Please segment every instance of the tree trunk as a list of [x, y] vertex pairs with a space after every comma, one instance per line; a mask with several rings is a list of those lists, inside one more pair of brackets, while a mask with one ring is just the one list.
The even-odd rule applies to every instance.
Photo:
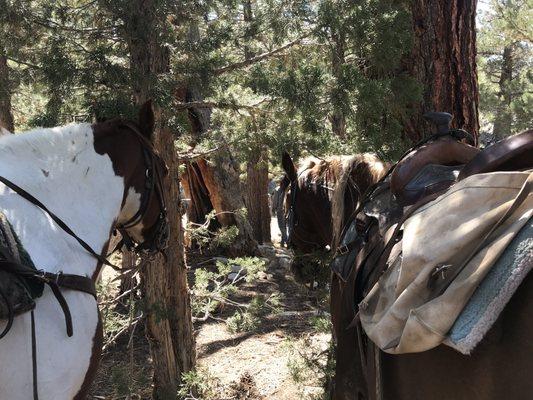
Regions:
[[9, 75], [9, 67], [7, 63], [7, 58], [5, 54], [4, 49], [0, 46], [0, 128], [4, 128], [13, 133], [14, 131], [14, 122], [12, 113], [11, 98], [10, 82]]
[[[131, 275], [128, 274], [121, 276], [119, 288], [119, 294], [123, 294], [132, 289], [137, 285], [137, 281], [135, 277]], [[122, 250], [122, 268], [125, 272], [129, 268], [133, 268], [136, 264], [137, 258], [135, 254], [124, 247]]]
[[208, 190], [206, 186], [200, 169], [197, 162], [191, 161], [185, 162], [185, 170], [180, 178], [180, 182], [184, 190], [185, 196], [190, 200], [186, 212], [188, 221], [198, 224], [202, 224], [206, 222], [206, 215], [214, 209], [210, 199]]
[[421, 116], [427, 111], [445, 111], [454, 115], [452, 126], [468, 130], [477, 139], [479, 133], [478, 110], [478, 90], [476, 68], [476, 31], [475, 20], [477, 0], [452, 0], [448, 1], [414, 0], [412, 4], [412, 16], [414, 33], [412, 54], [409, 62], [412, 75], [423, 85], [423, 101], [415, 106], [416, 114], [404, 123], [407, 137], [415, 143], [430, 131], [430, 127]]
[[[212, 110], [209, 108], [195, 108], [193, 107], [186, 110], [190, 126], [191, 141], [190, 145], [194, 147], [202, 140], [204, 134], [209, 130], [211, 122], [211, 116]], [[201, 90], [202, 82], [191, 80], [186, 84], [186, 87], [181, 89], [177, 97], [182, 102], [189, 102], [202, 101], [204, 97]], [[187, 35], [187, 39], [190, 45], [193, 45], [199, 42], [201, 38], [198, 23], [195, 19], [190, 23]]]
[[149, 311], [147, 315], [146, 326], [147, 337], [150, 343], [151, 353], [153, 359], [154, 375], [153, 398], [157, 400], [175, 399], [177, 391], [182, 381], [182, 373], [189, 371], [194, 368], [196, 355], [187, 278], [187, 271], [184, 259], [183, 248], [183, 232], [181, 224], [180, 205], [180, 195], [178, 187], [177, 155], [174, 149], [174, 136], [168, 129], [159, 129], [154, 141], [155, 146], [166, 161], [170, 171], [165, 195], [167, 200], [168, 216], [170, 223], [170, 235], [169, 246], [165, 253], [166, 259], [161, 255], [142, 269], [141, 275], [143, 281], [144, 297]]
[[509, 135], [510, 135], [512, 128], [512, 116], [510, 107], [513, 99], [511, 88], [510, 86], [513, 78], [513, 72], [514, 62], [513, 58], [514, 44], [505, 46], [502, 57], [502, 64], [499, 82], [499, 95], [500, 103], [497, 108], [493, 129], [495, 141], [500, 140]]
[[341, 139], [346, 139], [347, 134], [346, 129], [346, 117], [343, 108], [344, 92], [341, 87], [342, 83], [342, 69], [345, 62], [345, 39], [341, 33], [332, 33], [332, 40], [331, 53], [332, 73], [336, 82], [335, 88], [332, 94], [332, 103], [333, 111], [330, 117], [330, 121], [332, 126], [332, 130], [335, 135]]
[[[142, 291], [146, 306], [146, 335], [150, 345], [154, 369], [152, 398], [156, 400], [174, 399], [182, 381], [182, 374], [193, 369], [195, 364], [195, 348], [186, 268], [183, 251], [183, 236], [180, 211], [180, 195], [178, 187], [178, 163], [173, 134], [162, 126], [161, 110], [155, 106], [156, 126], [153, 139], [154, 145], [168, 165], [169, 171], [165, 193], [170, 229], [169, 247], [165, 251], [165, 256], [159, 255], [153, 261], [143, 260], [146, 264], [141, 270]], [[135, 0], [130, 3], [125, 15], [120, 15], [124, 20], [124, 34], [130, 53], [130, 66], [133, 92], [138, 105], [151, 97], [153, 86], [159, 74], [168, 70], [168, 51], [158, 43], [157, 2], [153, 0]]]
[[253, 154], [252, 160], [247, 162], [246, 198], [247, 216], [253, 232], [254, 238], [258, 243], [266, 243], [271, 241], [270, 228], [271, 216], [268, 195], [268, 161], [266, 148]]
[[[259, 243], [263, 243], [270, 242], [270, 223], [271, 219], [270, 215], [268, 195], [268, 151], [259, 143], [247, 163], [246, 192], [246, 200], [247, 218], [252, 230], [253, 238]], [[245, 60], [249, 60], [253, 58], [255, 54], [252, 50], [250, 43], [255, 34], [254, 19], [252, 0], [243, 0], [243, 19], [246, 24], [245, 28], [244, 43], [244, 54]], [[259, 139], [259, 134], [254, 116], [252, 114], [252, 122], [257, 139]]]
[[253, 255], [258, 253], [257, 244], [253, 237], [252, 229], [243, 213], [244, 208], [244, 201], [242, 195], [241, 185], [239, 180], [238, 167], [227, 148], [223, 147], [214, 153], [209, 162], [205, 159], [199, 159], [197, 162], [206, 186], [209, 192], [211, 201], [217, 214], [217, 219], [223, 227], [236, 226], [239, 230], [238, 235], [232, 244], [228, 247], [227, 252], [231, 256]]

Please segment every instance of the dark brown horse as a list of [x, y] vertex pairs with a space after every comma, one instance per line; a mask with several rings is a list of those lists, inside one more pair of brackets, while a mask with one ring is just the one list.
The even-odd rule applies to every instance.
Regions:
[[[312, 157], [302, 161], [297, 169], [288, 153], [284, 153], [282, 163], [290, 186], [286, 198], [286, 207], [289, 211], [289, 244], [298, 254], [306, 254], [314, 252], [326, 252], [328, 248], [335, 249], [343, 228], [353, 219], [355, 210], [363, 194], [385, 174], [389, 166], [379, 160], [376, 156], [368, 154], [331, 157], [323, 160]], [[337, 350], [336, 358], [337, 362], [336, 381], [341, 381], [335, 386], [350, 389], [354, 387], [354, 380], [361, 372], [354, 369], [357, 365], [352, 358], [356, 339], [354, 329], [345, 329], [352, 321], [353, 313], [344, 311], [348, 307], [353, 308], [353, 296], [345, 296], [344, 293], [353, 293], [353, 287], [349, 287], [335, 274], [331, 274], [330, 307]], [[298, 277], [300, 273], [297, 264], [294, 273]], [[346, 349], [350, 349], [349, 354], [344, 353]]]
[[[355, 304], [355, 268], [345, 283], [333, 274], [331, 290], [331, 311], [337, 345], [335, 380], [331, 398], [343, 400], [382, 399], [504, 399], [528, 399], [533, 391], [533, 381], [530, 377], [533, 370], [533, 342], [530, 337], [533, 327], [533, 319], [529, 309], [533, 299], [533, 279], [528, 275], [496, 322], [471, 356], [465, 356], [444, 345], [422, 353], [397, 355], [384, 354], [367, 345], [365, 335], [357, 335], [358, 324], [354, 324]], [[305, 170], [312, 170], [317, 166], [308, 164], [310, 168], [303, 167], [297, 173], [290, 158], [284, 157], [284, 166], [291, 183], [298, 182], [296, 196], [287, 195], [295, 216], [291, 244], [296, 249], [323, 248], [328, 238], [333, 241], [334, 231], [332, 220], [332, 202], [325, 199], [331, 199], [321, 180], [310, 178], [308, 184]], [[347, 197], [346, 206], [341, 225], [345, 226], [353, 209]], [[380, 363], [380, 375], [369, 373], [369, 364]], [[307, 242], [310, 237], [318, 246], [312, 247]], [[311, 177], [324, 175], [310, 172]], [[378, 391], [375, 382], [380, 382]]]
[[364, 154], [352, 156], [334, 156], [324, 159], [310, 157], [303, 160], [298, 169], [288, 153], [283, 153], [282, 164], [289, 184], [287, 196], [285, 205], [288, 211], [289, 246], [301, 253], [309, 253], [317, 251], [327, 251], [328, 246], [334, 246], [345, 224], [353, 218], [353, 213], [365, 191], [385, 174], [387, 166], [375, 156], [370, 154]]

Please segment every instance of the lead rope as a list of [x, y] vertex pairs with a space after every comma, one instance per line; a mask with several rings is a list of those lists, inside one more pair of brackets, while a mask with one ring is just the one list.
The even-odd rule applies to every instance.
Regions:
[[32, 370], [33, 380], [33, 400], [39, 400], [38, 391], [37, 370], [36, 337], [35, 325], [34, 310], [31, 310], [31, 335], [32, 357], [32, 366], [33, 372]]

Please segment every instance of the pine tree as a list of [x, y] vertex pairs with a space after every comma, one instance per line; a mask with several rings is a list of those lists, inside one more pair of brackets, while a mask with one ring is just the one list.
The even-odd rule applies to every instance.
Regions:
[[484, 129], [487, 133], [493, 131], [485, 137], [488, 142], [497, 140], [530, 127], [533, 121], [533, 76], [531, 71], [532, 63], [533, 30], [530, 10], [532, 2], [525, 0], [495, 0], [490, 2], [488, 10], [480, 16], [479, 47], [480, 104]]

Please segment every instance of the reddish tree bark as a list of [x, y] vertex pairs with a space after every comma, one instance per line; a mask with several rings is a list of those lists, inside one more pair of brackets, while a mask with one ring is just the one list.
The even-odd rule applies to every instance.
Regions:
[[270, 228], [271, 218], [268, 195], [268, 162], [266, 148], [263, 151], [255, 153], [247, 164], [246, 197], [246, 204], [248, 220], [252, 228], [254, 239], [259, 243], [266, 243], [271, 241]]
[[196, 161], [187, 161], [185, 164], [185, 169], [180, 178], [180, 182], [184, 191], [185, 195], [189, 200], [189, 203], [186, 212], [188, 221], [198, 224], [202, 224], [206, 222], [206, 215], [214, 209], [210, 199], [209, 193], [205, 183], [200, 169]]
[[451, 0], [447, 1], [415, 0], [412, 3], [413, 39], [413, 47], [409, 63], [412, 75], [423, 85], [423, 101], [415, 106], [416, 112], [412, 118], [404, 122], [407, 137], [414, 142], [419, 141], [430, 128], [421, 116], [428, 111], [445, 111], [454, 115], [452, 126], [465, 129], [477, 138], [479, 133], [478, 110], [478, 89], [476, 69], [476, 31], [475, 20], [477, 0]]
[[253, 255], [258, 253], [257, 244], [253, 237], [252, 229], [247, 219], [241, 214], [244, 204], [237, 166], [231, 155], [227, 149], [221, 148], [211, 156], [209, 162], [205, 159], [198, 159], [197, 162], [206, 186], [209, 192], [210, 199], [217, 214], [217, 220], [223, 227], [236, 226], [239, 231], [238, 235], [226, 251], [231, 256]]
[[7, 62], [7, 58], [4, 53], [4, 49], [0, 46], [0, 126], [6, 129], [11, 132], [14, 132], [14, 122], [12, 113], [11, 98], [10, 84], [9, 73], [9, 68]]

